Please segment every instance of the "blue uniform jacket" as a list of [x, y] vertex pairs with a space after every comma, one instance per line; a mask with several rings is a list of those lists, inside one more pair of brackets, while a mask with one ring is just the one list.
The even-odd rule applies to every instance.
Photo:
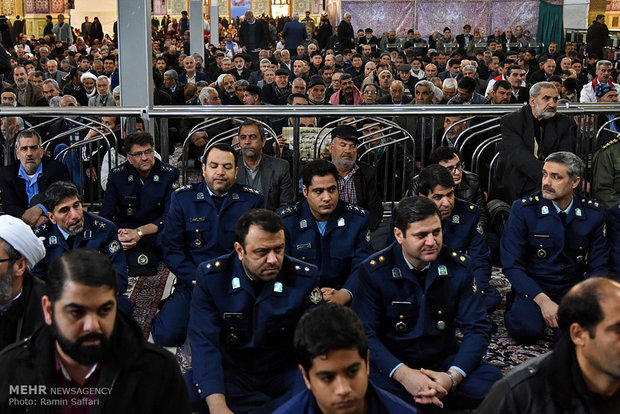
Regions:
[[455, 197], [455, 204], [451, 216], [442, 220], [443, 242], [448, 248], [470, 256], [475, 279], [482, 295], [489, 284], [492, 269], [490, 251], [485, 237], [483, 228], [480, 222], [480, 211], [478, 206], [461, 199]]
[[599, 203], [585, 198], [575, 193], [572, 206], [564, 226], [552, 202], [543, 198], [540, 191], [528, 197], [519, 199], [514, 202], [500, 243], [503, 272], [517, 292], [533, 300], [535, 296], [542, 292], [559, 292], [568, 288], [587, 277], [608, 274], [608, 248], [604, 230], [605, 220], [604, 208]]
[[305, 199], [297, 203], [281, 208], [278, 212], [282, 217], [286, 227], [286, 253], [301, 260], [316, 265], [320, 271], [320, 287], [344, 288], [353, 294], [357, 281], [357, 271], [359, 264], [373, 253], [368, 226], [368, 213], [361, 207], [339, 200], [336, 208], [327, 223], [323, 237]]
[[610, 265], [612, 266], [615, 273], [615, 279], [620, 281], [620, 203], [617, 203], [607, 211], [606, 221], [607, 219], [607, 232], [609, 239], [609, 244], [611, 252], [610, 257], [611, 261]]
[[[414, 414], [418, 411], [412, 406], [407, 404], [397, 397], [375, 386], [369, 380], [367, 391], [367, 401], [368, 413], [377, 414], [405, 414], [407, 413]], [[276, 410], [273, 414], [322, 414], [321, 410], [318, 406], [313, 393], [307, 389], [298, 394]]]
[[[428, 268], [424, 288], [412, 273], [403, 256], [401, 246], [396, 242], [372, 256], [360, 265], [356, 299], [353, 306], [363, 322], [369, 341], [371, 363], [385, 375], [389, 375], [401, 362], [412, 368], [427, 367], [431, 368], [443, 362], [448, 356], [455, 355], [452, 364], [468, 374], [480, 364], [490, 342], [491, 328], [480, 294], [477, 290], [469, 258], [444, 247], [437, 258]], [[459, 347], [455, 334], [457, 325], [463, 334], [463, 340]]]
[[188, 287], [192, 287], [192, 282], [199, 264], [210, 259], [229, 253], [233, 248], [235, 238], [234, 231], [237, 220], [246, 212], [253, 208], [262, 208], [264, 201], [263, 196], [253, 189], [249, 187], [234, 184], [228, 192], [218, 215], [216, 206], [209, 194], [206, 182], [183, 186], [175, 191], [172, 195], [168, 212], [165, 222], [161, 240], [164, 261], [172, 273]]
[[101, 209], [100, 215], [109, 220], [113, 220], [119, 228], [136, 228], [145, 224], [155, 224], [160, 232], [163, 228], [163, 224], [168, 208], [172, 192], [178, 186], [179, 170], [155, 158], [155, 163], [147, 179], [142, 184], [139, 173], [128, 161], [111, 170]]
[[117, 287], [118, 293], [126, 292], [128, 284], [128, 274], [125, 256], [117, 235], [117, 229], [114, 223], [92, 213], [83, 212], [84, 230], [76, 236], [73, 245], [69, 246], [57, 225], [53, 224], [49, 221], [36, 228], [34, 232], [37, 237], [43, 237], [43, 242], [46, 249], [46, 256], [32, 270], [32, 274], [41, 278], [45, 278], [49, 266], [66, 251], [79, 248], [96, 250], [106, 255], [113, 264], [117, 274]]
[[193, 376], [202, 398], [214, 393], [225, 393], [224, 377], [242, 373], [252, 376], [264, 374], [268, 370], [296, 370], [296, 365], [293, 346], [293, 335], [297, 322], [308, 308], [323, 301], [318, 282], [318, 271], [316, 267], [285, 255], [282, 269], [275, 279], [266, 283], [258, 297], [235, 251], [227, 255], [200, 264], [196, 272], [196, 285], [192, 297], [188, 335], [191, 344], [194, 372]]

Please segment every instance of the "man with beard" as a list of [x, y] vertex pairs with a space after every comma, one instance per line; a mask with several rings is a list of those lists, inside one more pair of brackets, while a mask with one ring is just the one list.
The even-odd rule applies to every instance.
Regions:
[[240, 125], [238, 133], [238, 140], [242, 156], [237, 158], [237, 167], [239, 172], [236, 179], [238, 184], [254, 188], [260, 192], [265, 198], [264, 208], [274, 211], [278, 208], [293, 202], [295, 198], [292, 180], [289, 174], [289, 163], [285, 160], [264, 154], [266, 139], [264, 128], [251, 120], [247, 120]]
[[329, 100], [329, 103], [335, 105], [358, 105], [363, 102], [363, 98], [361, 93], [357, 87], [354, 84], [353, 78], [350, 74], [344, 73], [340, 78], [340, 90], [332, 94]]
[[339, 44], [339, 51], [342, 52], [346, 49], [354, 49], [355, 45], [354, 32], [353, 27], [351, 23], [352, 17], [351, 13], [347, 12], [343, 15], [343, 19], [340, 23], [337, 28], [337, 37]]
[[280, 68], [275, 71], [275, 81], [270, 84], [263, 85], [263, 101], [268, 104], [277, 105], [286, 105], [288, 95], [291, 95], [291, 85], [289, 81], [289, 72], [285, 69]]
[[29, 336], [43, 323], [43, 316], [40, 305], [42, 297], [44, 293], [45, 285], [42, 281], [32, 276], [30, 272], [33, 266], [45, 256], [45, 249], [42, 242], [34, 234], [28, 225], [19, 219], [8, 215], [1, 215], [0, 221], [0, 350], [11, 343]]
[[558, 91], [552, 83], [546, 82], [539, 82], [530, 89], [529, 103], [516, 111], [501, 117], [501, 126], [502, 140], [496, 175], [496, 189], [501, 194], [504, 201], [511, 203], [518, 198], [533, 193], [539, 185], [542, 175], [543, 160], [550, 154], [557, 151], [566, 151], [573, 152], [575, 148], [575, 138], [571, 127], [573, 122], [567, 116], [556, 113], [557, 109]]
[[[170, 413], [189, 413], [188, 396], [177, 362], [169, 352], [146, 341], [141, 328], [129, 316], [117, 311], [115, 268], [103, 254], [90, 250], [73, 250], [62, 255], [50, 268], [46, 293], [41, 302], [46, 324], [26, 340], [8, 347], [0, 356], [0, 366], [3, 372], [0, 389], [0, 411], [7, 413], [24, 412], [24, 406], [15, 405], [14, 398], [22, 395], [10, 389], [35, 389], [40, 392], [27, 394], [33, 411], [48, 412], [50, 404], [58, 407], [59, 412], [89, 411], [84, 406], [97, 407], [97, 412], [108, 413], [149, 412]], [[50, 393], [51, 388], [61, 388], [66, 394], [55, 396]]]
[[285, 230], [283, 220], [276, 214], [266, 209], [254, 209], [242, 215], [236, 223], [234, 250], [220, 257], [201, 263], [196, 273], [196, 286], [192, 300], [189, 336], [192, 351], [193, 369], [186, 374], [192, 396], [192, 408], [204, 411], [206, 401], [210, 413], [250, 412], [267, 414], [303, 389], [303, 383], [297, 370], [293, 348], [293, 335], [296, 324], [306, 310], [322, 302], [322, 294], [318, 286], [318, 272], [316, 267], [285, 255]]
[[319, 282], [325, 301], [345, 305], [351, 301], [357, 280], [357, 269], [360, 263], [373, 253], [368, 226], [368, 213], [362, 208], [339, 200], [338, 181], [338, 171], [334, 165], [326, 160], [315, 160], [304, 166], [302, 191], [305, 199], [295, 204], [280, 209], [278, 213], [283, 218], [286, 228], [286, 250], [288, 254], [319, 267], [320, 277]]
[[26, 130], [18, 134], [15, 140], [15, 152], [18, 160], [0, 170], [0, 188], [4, 210], [8, 214], [21, 219], [27, 224], [34, 228], [47, 220], [47, 211], [43, 203], [43, 193], [53, 182], [68, 180], [69, 176], [67, 169], [63, 164], [45, 155], [45, 151], [42, 146], [41, 136], [35, 130]]
[[343, 201], [362, 207], [369, 211], [369, 228], [374, 231], [379, 225], [383, 216], [383, 205], [377, 189], [377, 178], [375, 169], [368, 164], [357, 160], [358, 146], [360, 142], [360, 135], [355, 127], [348, 125], [335, 127], [331, 132], [331, 141], [329, 148], [332, 162], [338, 170], [338, 189], [340, 197]]
[[320, 75], [314, 75], [308, 80], [307, 93], [308, 97], [311, 104], [318, 105], [322, 105], [326, 104], [325, 99], [325, 95], [326, 85], [323, 79]]
[[620, 95], [620, 85], [615, 83], [611, 80], [612, 63], [608, 60], [599, 60], [596, 64], [596, 75], [592, 81], [584, 85], [581, 91], [580, 102], [597, 102], [596, 95], [596, 89], [597, 85], [606, 83], [615, 88]]
[[154, 341], [164, 346], [180, 346], [185, 342], [189, 318], [191, 298], [197, 269], [200, 263], [230, 252], [234, 244], [234, 224], [247, 210], [263, 207], [264, 197], [255, 189], [234, 183], [238, 172], [236, 160], [237, 156], [236, 151], [228, 144], [219, 143], [207, 148], [202, 159], [203, 182], [187, 185], [176, 190], [172, 195], [162, 234], [162, 246], [164, 262], [177, 279], [174, 291], [153, 320], [152, 332]]
[[19, 65], [14, 68], [13, 73], [14, 84], [11, 86], [17, 91], [17, 101], [19, 105], [24, 106], [46, 105], [47, 101], [45, 101], [41, 87], [28, 83], [27, 72], [24, 66]]
[[81, 106], [88, 106], [89, 99], [97, 95], [97, 91], [96, 86], [97, 77], [93, 73], [89, 72], [85, 72], [80, 76], [80, 80], [82, 87], [78, 88], [74, 95], [77, 100]]
[[89, 212], [84, 212], [76, 186], [69, 182], [61, 181], [53, 184], [45, 191], [45, 206], [50, 221], [43, 224], [35, 229], [35, 234], [43, 240], [46, 251], [46, 257], [33, 268], [32, 273], [36, 276], [45, 280], [48, 270], [52, 263], [66, 251], [76, 249], [93, 249], [104, 253], [114, 265], [117, 276], [117, 298], [119, 308], [131, 315], [132, 305], [128, 297], [124, 296], [128, 285], [128, 276], [126, 262], [117, 234], [117, 228], [113, 223], [101, 217]]
[[501, 256], [504, 273], [512, 285], [512, 292], [508, 296], [505, 317], [507, 332], [520, 343], [532, 343], [543, 337], [546, 327], [558, 328], [558, 305], [565, 294], [576, 284], [586, 278], [608, 274], [608, 249], [606, 237], [604, 207], [596, 201], [589, 200], [574, 192], [581, 183], [584, 167], [583, 161], [570, 152], [555, 152], [546, 157], [542, 169], [542, 190], [514, 202], [501, 239]]

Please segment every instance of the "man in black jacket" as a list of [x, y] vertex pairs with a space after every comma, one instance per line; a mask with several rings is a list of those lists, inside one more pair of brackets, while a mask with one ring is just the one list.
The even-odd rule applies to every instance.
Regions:
[[41, 145], [41, 136], [33, 130], [23, 130], [16, 138], [15, 145], [17, 160], [10, 165], [0, 169], [0, 189], [5, 212], [15, 217], [20, 218], [32, 227], [38, 226], [47, 220], [46, 211], [42, 204], [42, 197], [38, 195], [43, 193], [48, 186], [57, 181], [69, 181], [69, 174], [65, 165], [44, 155], [45, 151]]
[[608, 413], [617, 412], [620, 402], [620, 345], [618, 327], [620, 323], [620, 283], [604, 278], [590, 278], [574, 286], [561, 302], [558, 313], [562, 334], [553, 351], [533, 359], [519, 367], [494, 385], [476, 412], [480, 414], [494, 413], [513, 414], [526, 412], [543, 414], [566, 413]]
[[598, 14], [590, 27], [588, 28], [586, 37], [587, 51], [588, 55], [595, 55], [600, 58], [603, 57], [603, 47], [606, 45], [609, 34], [609, 30], [605, 23], [605, 15], [602, 14]]
[[544, 82], [539, 82], [530, 89], [529, 103], [513, 113], [505, 115], [501, 118], [501, 128], [502, 138], [500, 154], [495, 175], [496, 179], [496, 190], [504, 195], [500, 198], [510, 204], [519, 197], [533, 193], [539, 188], [542, 177], [542, 168], [545, 158], [553, 152], [562, 151], [575, 152], [575, 138], [571, 119], [564, 115], [556, 113], [557, 107], [558, 91], [552, 83]]
[[339, 175], [338, 184], [338, 189], [342, 200], [362, 207], [369, 211], [369, 228], [374, 231], [379, 225], [383, 216], [383, 205], [377, 189], [377, 176], [374, 168], [368, 164], [357, 160], [357, 152], [360, 135], [355, 127], [348, 125], [343, 125], [333, 129], [331, 133], [331, 142], [329, 146], [332, 161], [338, 170]]
[[[0, 380], [0, 410], [4, 413], [22, 413], [25, 407], [18, 402], [25, 399], [34, 412], [47, 412], [45, 406], [53, 405], [63, 412], [80, 405], [96, 406], [100, 413], [156, 412], [161, 413], [190, 413], [187, 391], [175, 358], [159, 346], [147, 342], [140, 327], [128, 317], [116, 311], [116, 277], [114, 267], [101, 253], [90, 250], [73, 250], [64, 254], [50, 267], [46, 294], [41, 301], [46, 324], [36, 331], [31, 338], [8, 347], [0, 355], [0, 368], [3, 373]], [[63, 395], [54, 394], [52, 390], [62, 388]]]
[[35, 264], [45, 256], [45, 249], [41, 240], [36, 237], [31, 229], [21, 220], [7, 214], [0, 217], [0, 350], [13, 342], [29, 336], [43, 323], [43, 314], [40, 305], [45, 286], [42, 281], [32, 276], [29, 271]]

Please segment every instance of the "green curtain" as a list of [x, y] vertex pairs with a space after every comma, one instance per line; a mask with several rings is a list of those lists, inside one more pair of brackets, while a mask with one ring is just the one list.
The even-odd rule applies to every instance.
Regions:
[[558, 50], [562, 50], [563, 46], [563, 5], [552, 4], [542, 0], [540, 0], [539, 13], [538, 28], [536, 40], [545, 44], [545, 51], [547, 45], [553, 42], [558, 43]]

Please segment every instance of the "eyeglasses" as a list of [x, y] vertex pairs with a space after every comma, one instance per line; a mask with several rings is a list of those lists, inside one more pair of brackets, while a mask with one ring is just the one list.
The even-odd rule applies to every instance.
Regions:
[[141, 157], [144, 155], [146, 155], [148, 156], [154, 153], [154, 151], [152, 148], [144, 151], [143, 151], [131, 153], [128, 153], [129, 156], [140, 158]]
[[462, 170], [464, 166], [464, 163], [460, 161], [461, 162], [459, 162], [453, 166], [445, 167], [450, 173], [453, 173], [458, 170]]
[[5, 259], [0, 259], [0, 263], [7, 262], [12, 261], [10, 260], [15, 260], [11, 258], [7, 258]]
[[364, 94], [367, 94], [372, 95], [377, 94], [377, 91], [364, 91]]

